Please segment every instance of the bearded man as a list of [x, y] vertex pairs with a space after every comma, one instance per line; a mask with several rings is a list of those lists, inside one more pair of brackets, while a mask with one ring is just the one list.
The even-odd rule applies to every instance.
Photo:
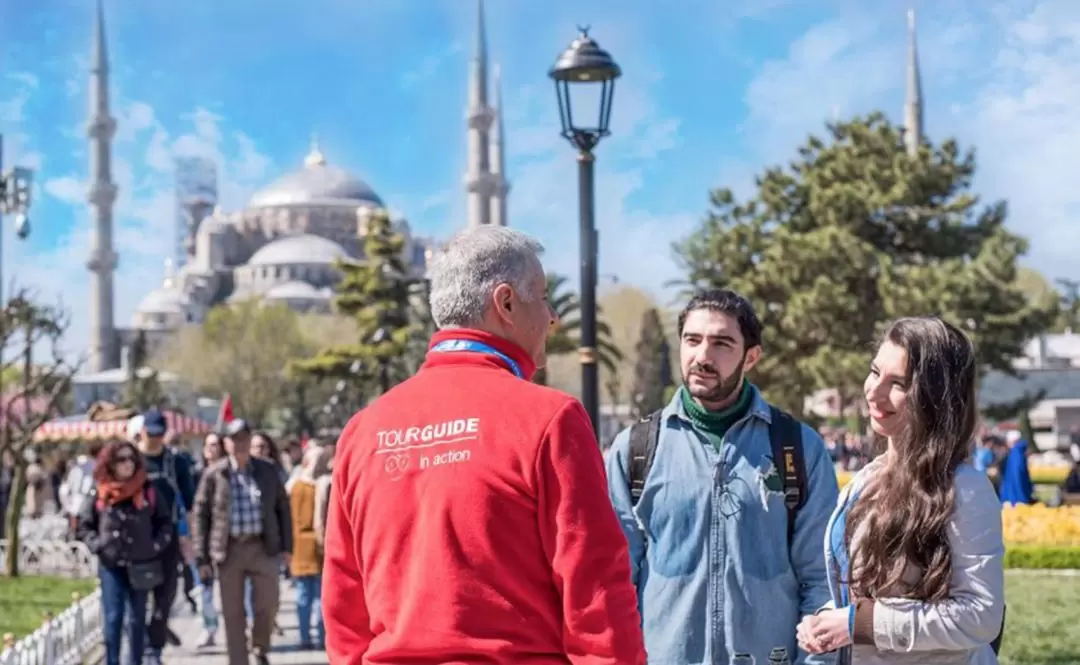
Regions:
[[817, 432], [767, 403], [746, 375], [762, 357], [762, 325], [748, 300], [730, 290], [710, 290], [694, 297], [678, 317], [683, 384], [667, 406], [619, 434], [606, 456], [609, 492], [629, 545], [633, 580], [638, 592], [649, 662], [700, 664], [729, 662], [736, 654], [749, 654], [759, 662], [789, 662], [799, 665], [833, 663], [834, 654], [810, 655], [797, 649], [796, 628], [803, 616], [818, 613], [830, 600], [823, 541], [827, 522], [839, 496], [836, 478], [826, 447]]

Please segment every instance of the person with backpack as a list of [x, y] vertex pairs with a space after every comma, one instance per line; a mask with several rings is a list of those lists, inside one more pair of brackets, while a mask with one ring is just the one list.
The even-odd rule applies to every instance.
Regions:
[[833, 663], [833, 655], [812, 656], [797, 650], [796, 629], [800, 621], [827, 606], [830, 594], [822, 545], [827, 521], [837, 502], [838, 487], [833, 464], [822, 438], [812, 429], [769, 403], [745, 376], [762, 358], [762, 326], [750, 302], [731, 290], [708, 290], [693, 297], [678, 317], [682, 384], [668, 405], [618, 434], [606, 457], [609, 493], [629, 545], [633, 581], [637, 588], [649, 661], [659, 663], [728, 663], [734, 654], [749, 654], [762, 664], [782, 649], [794, 665]]
[[181, 573], [182, 561], [181, 539], [177, 529], [183, 514], [193, 505], [195, 490], [191, 465], [185, 458], [178, 455], [165, 444], [168, 425], [164, 413], [157, 409], [151, 409], [129, 421], [129, 433], [137, 432], [137, 444], [142, 455], [148, 476], [161, 500], [168, 507], [173, 528], [173, 536], [170, 546], [160, 554], [165, 573], [163, 582], [152, 591], [153, 609], [149, 620], [147, 665], [160, 665], [162, 651], [171, 637], [168, 628], [168, 621]]
[[167, 505], [159, 501], [152, 483], [148, 481], [143, 459], [130, 442], [110, 443], [100, 452], [93, 474], [96, 485], [82, 505], [76, 523], [76, 535], [98, 559], [107, 665], [119, 665], [126, 608], [133, 614], [128, 622], [129, 657], [131, 665], [142, 663], [146, 629], [145, 617], [148, 595], [165, 577], [159, 554], [173, 545], [173, 526]]

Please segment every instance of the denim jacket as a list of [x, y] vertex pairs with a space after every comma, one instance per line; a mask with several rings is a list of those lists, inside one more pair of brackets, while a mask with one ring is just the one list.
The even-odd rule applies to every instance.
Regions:
[[797, 650], [796, 627], [803, 616], [813, 614], [829, 604], [830, 594], [822, 545], [827, 521], [837, 503], [838, 489], [834, 468], [820, 435], [803, 425], [803, 446], [807, 477], [806, 503], [798, 513], [792, 543], [788, 543], [786, 508], [769, 438], [770, 409], [754, 386], [749, 413], [733, 425], [724, 438], [720, 453], [696, 433], [677, 393], [662, 412], [661, 432], [654, 461], [637, 506], [632, 506], [629, 484], [629, 429], [619, 433], [606, 457], [609, 493], [629, 544], [633, 580], [637, 588], [649, 663], [656, 665], [727, 665], [734, 652], [751, 653], [759, 665], [766, 665], [771, 649], [784, 646], [794, 665], [833, 664], [836, 655], [811, 656]]
[[[874, 610], [874, 645], [858, 645], [841, 650], [838, 664], [849, 665], [854, 662], [869, 665], [984, 665], [998, 662], [989, 645], [1000, 631], [1004, 612], [1004, 553], [1001, 507], [988, 477], [968, 463], [957, 468], [954, 480], [956, 507], [948, 528], [952, 570], [949, 598], [938, 602], [927, 602], [900, 597], [876, 599]], [[847, 501], [884, 467], [883, 458], [879, 458], [858, 473], [845, 488], [834, 515], [829, 518], [828, 533], [832, 530]], [[833, 604], [840, 598], [840, 570], [827, 537], [824, 545]], [[909, 565], [904, 580], [917, 579], [921, 571]], [[861, 529], [851, 537], [855, 545], [867, 535]]]

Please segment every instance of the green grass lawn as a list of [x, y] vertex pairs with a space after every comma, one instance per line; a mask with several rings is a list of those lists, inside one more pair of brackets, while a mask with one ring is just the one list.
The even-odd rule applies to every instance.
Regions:
[[1000, 657], [1000, 665], [1077, 665], [1080, 661], [1080, 576], [1069, 577], [1019, 573], [1007, 573], [1007, 593], [1006, 627]]
[[0, 635], [7, 633], [14, 633], [17, 639], [33, 632], [42, 624], [44, 612], [58, 613], [71, 604], [73, 591], [86, 595], [94, 589], [97, 580], [74, 580], [63, 578], [27, 576], [16, 578], [0, 577]]

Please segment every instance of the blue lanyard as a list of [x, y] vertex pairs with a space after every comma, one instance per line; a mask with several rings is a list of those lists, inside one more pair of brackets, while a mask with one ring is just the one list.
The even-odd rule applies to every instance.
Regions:
[[524, 379], [524, 375], [518, 363], [508, 356], [487, 344], [480, 342], [469, 340], [445, 340], [437, 344], [431, 348], [431, 352], [472, 352], [490, 355], [497, 357], [505, 362], [513, 374], [519, 378]]

